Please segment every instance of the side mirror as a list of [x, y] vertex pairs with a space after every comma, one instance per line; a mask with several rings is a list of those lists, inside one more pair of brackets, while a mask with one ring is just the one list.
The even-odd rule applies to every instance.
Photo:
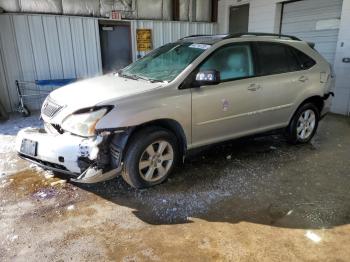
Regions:
[[216, 70], [206, 70], [204, 71], [199, 71], [196, 75], [196, 77], [193, 83], [192, 82], [192, 87], [199, 87], [205, 85], [214, 85], [219, 83], [220, 81], [220, 72], [219, 72]]

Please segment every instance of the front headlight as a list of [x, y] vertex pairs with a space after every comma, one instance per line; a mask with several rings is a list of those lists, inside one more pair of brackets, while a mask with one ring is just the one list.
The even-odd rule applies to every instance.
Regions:
[[69, 116], [63, 121], [62, 128], [64, 130], [80, 136], [94, 136], [95, 134], [95, 128], [98, 121], [108, 112], [108, 108], [103, 108], [98, 110], [84, 113], [73, 114]]

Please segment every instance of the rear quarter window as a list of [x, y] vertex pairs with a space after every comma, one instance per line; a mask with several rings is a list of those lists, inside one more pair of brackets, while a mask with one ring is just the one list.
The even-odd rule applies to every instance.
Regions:
[[297, 58], [299, 62], [300, 71], [301, 70], [306, 70], [312, 67], [316, 64], [315, 60], [314, 60], [310, 57], [301, 51], [297, 49], [293, 48], [293, 51]]

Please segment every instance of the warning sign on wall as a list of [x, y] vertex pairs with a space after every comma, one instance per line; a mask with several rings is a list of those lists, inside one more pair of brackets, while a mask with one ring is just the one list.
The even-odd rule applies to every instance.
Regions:
[[140, 51], [148, 51], [152, 50], [152, 33], [151, 29], [138, 29], [136, 30], [137, 50]]

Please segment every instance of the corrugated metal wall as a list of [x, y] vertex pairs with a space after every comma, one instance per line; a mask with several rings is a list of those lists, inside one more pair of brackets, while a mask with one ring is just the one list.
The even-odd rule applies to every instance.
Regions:
[[[3, 68], [0, 67], [0, 89], [1, 101], [4, 103], [7, 110], [12, 111], [16, 108], [18, 101], [15, 85], [15, 80], [19, 80], [32, 81], [36, 79], [80, 78], [97, 75], [102, 72], [98, 26], [97, 20], [93, 18], [55, 16], [51, 15], [18, 15], [2, 14], [0, 17], [0, 47], [2, 66]], [[40, 101], [34, 99], [27, 105], [32, 109], [38, 109]]]
[[[0, 99], [8, 111], [15, 111], [18, 101], [15, 84], [15, 80], [23, 80], [32, 81], [38, 79], [81, 78], [94, 76], [102, 73], [100, 41], [99, 36], [98, 19], [90, 17], [74, 17], [50, 15], [10, 14], [0, 14]], [[131, 24], [133, 59], [136, 60], [138, 54], [136, 50], [136, 28], [151, 28], [153, 35], [153, 47], [156, 48], [168, 42], [175, 41], [184, 36], [192, 34], [210, 34], [215, 33], [215, 26], [211, 23], [200, 23], [161, 21], [154, 21], [132, 20]], [[34, 101], [28, 106], [32, 109], [39, 109], [41, 101]]]
[[153, 43], [153, 48], [157, 48], [167, 43], [175, 41], [185, 36], [196, 34], [215, 34], [216, 30], [216, 24], [211, 23], [199, 22], [189, 22], [167, 21], [138, 20], [132, 20], [131, 23], [132, 36], [133, 50], [133, 59], [136, 60], [138, 55], [144, 55], [144, 53], [137, 52], [135, 38], [136, 40], [136, 29], [141, 29], [143, 28], [152, 29]]
[[[0, 0], [0, 8], [4, 9], [7, 12], [15, 12], [49, 14], [66, 15], [94, 16], [95, 17], [105, 17], [109, 18], [113, 10], [120, 11], [123, 19], [172, 20], [173, 16], [173, 0]], [[179, 13], [181, 21], [200, 21], [211, 22], [211, 10], [212, 0], [179, 0]]]
[[307, 1], [288, 2], [284, 4], [281, 28], [282, 33], [297, 36], [306, 41], [315, 42], [315, 48], [327, 59], [329, 63], [333, 64], [335, 56], [339, 30], [338, 28], [322, 28], [318, 29], [317, 26], [318, 22], [332, 23], [330, 21], [340, 19], [342, 7], [342, 0], [335, 0], [331, 1], [327, 0], [309, 0]]

